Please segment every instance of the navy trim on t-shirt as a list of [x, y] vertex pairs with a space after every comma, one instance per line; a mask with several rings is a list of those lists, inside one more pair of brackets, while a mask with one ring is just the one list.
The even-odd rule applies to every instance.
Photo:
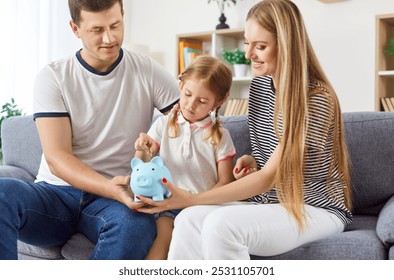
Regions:
[[177, 100], [168, 106], [160, 110], [159, 111], [163, 114], [170, 110], [177, 102], [178, 104], [179, 99]]
[[92, 73], [95, 74], [103, 76], [107, 75], [113, 71], [123, 58], [123, 52], [122, 47], [120, 50], [118, 59], [115, 62], [107, 71], [103, 72], [98, 71], [92, 67], [87, 63], [84, 61], [80, 53], [82, 49], [76, 52], [76, 56], [78, 60], [84, 68], [85, 68]]
[[34, 121], [37, 118], [48, 117], [52, 118], [53, 117], [69, 117], [69, 113], [65, 112], [42, 112], [38, 113], [34, 113], [33, 116]]

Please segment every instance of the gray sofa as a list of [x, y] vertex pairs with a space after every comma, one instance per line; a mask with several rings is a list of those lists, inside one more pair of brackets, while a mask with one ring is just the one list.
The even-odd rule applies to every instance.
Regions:
[[[394, 122], [394, 113], [380, 112], [358, 112], [356, 113], [344, 113], [344, 118], [348, 147], [352, 164], [352, 182], [354, 205], [354, 222], [346, 228], [344, 232], [325, 239], [310, 243], [284, 254], [268, 258], [252, 256], [253, 259], [299, 259], [303, 260], [336, 259], [394, 259]], [[41, 148], [35, 126], [31, 116], [24, 116], [11, 118], [4, 121], [1, 130], [3, 145], [4, 165], [0, 167], [0, 177], [13, 177], [25, 180], [33, 180], [38, 169], [41, 153]], [[18, 242], [19, 259], [88, 259], [94, 244], [82, 235], [77, 233], [63, 246], [46, 248], [42, 248]], [[250, 153], [249, 135], [245, 116], [224, 118], [224, 126], [230, 130], [239, 155]]]

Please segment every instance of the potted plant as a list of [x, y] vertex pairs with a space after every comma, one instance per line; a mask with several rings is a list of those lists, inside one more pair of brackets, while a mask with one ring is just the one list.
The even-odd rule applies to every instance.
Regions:
[[389, 47], [388, 48], [384, 50], [385, 54], [392, 55], [394, 54], [394, 38], [391, 38], [389, 43]]
[[208, 4], [212, 2], [216, 2], [219, 8], [221, 13], [224, 13], [224, 10], [226, 3], [229, 7], [232, 2], [235, 6], [237, 2], [237, 0], [208, 0]]
[[232, 4], [236, 5], [237, 1], [238, 0], [208, 0], [208, 4], [212, 2], [216, 2], [219, 8], [221, 15], [219, 19], [220, 22], [221, 23], [216, 26], [216, 29], [222, 29], [229, 28], [229, 25], [226, 24], [226, 18], [224, 14], [225, 5], [230, 6], [232, 2]]
[[11, 101], [6, 103], [3, 105], [2, 106], [0, 121], [0, 163], [2, 163], [3, 157], [2, 151], [1, 136], [1, 125], [3, 121], [7, 118], [14, 116], [19, 116], [23, 113], [21, 109], [19, 109], [15, 102], [14, 98], [11, 98]]
[[234, 76], [237, 77], [243, 77], [247, 76], [248, 70], [251, 63], [251, 61], [245, 57], [245, 51], [243, 51], [237, 48], [230, 50], [223, 49], [222, 53], [223, 59], [233, 66], [234, 72]]

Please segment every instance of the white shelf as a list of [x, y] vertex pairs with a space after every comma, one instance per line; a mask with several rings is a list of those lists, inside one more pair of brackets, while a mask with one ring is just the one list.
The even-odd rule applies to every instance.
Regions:
[[375, 55], [376, 59], [375, 70], [376, 68], [375, 75], [376, 79], [375, 84], [375, 111], [387, 111], [387, 105], [385, 109], [384, 102], [385, 98], [389, 98], [393, 97], [394, 91], [394, 57], [386, 55], [383, 51], [387, 44], [394, 34], [394, 14], [385, 14], [381, 15], [377, 15], [375, 18], [376, 30]]
[[[183, 34], [177, 35], [178, 50], [177, 51], [177, 68], [176, 72], [179, 73], [182, 67], [179, 64], [180, 60], [179, 49], [179, 42], [184, 41], [192, 42], [202, 45], [203, 53], [209, 54], [223, 61], [222, 54], [223, 49], [231, 49], [238, 48], [242, 49], [244, 44], [244, 28], [237, 28], [235, 29], [230, 29], [214, 30], [203, 32]], [[239, 77], [233, 77], [229, 98], [233, 99], [248, 98], [249, 92], [249, 87], [253, 77], [249, 68], [248, 71], [240, 75], [246, 75]]]
[[327, 4], [332, 3], [344, 1], [345, 0], [319, 0], [319, 1]]
[[247, 83], [251, 82], [252, 78], [253, 77], [247, 76], [249, 77], [233, 77], [233, 82]]
[[378, 71], [378, 75], [381, 76], [393, 76], [394, 78], [394, 70], [387, 70], [385, 71]]

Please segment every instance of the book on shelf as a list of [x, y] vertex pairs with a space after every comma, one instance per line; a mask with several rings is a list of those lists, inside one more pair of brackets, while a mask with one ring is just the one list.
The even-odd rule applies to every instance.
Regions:
[[381, 103], [384, 110], [385, 111], [390, 112], [394, 112], [394, 97], [382, 97], [381, 99]]
[[245, 99], [233, 98], [227, 100], [223, 115], [226, 116], [244, 115], [247, 114], [248, 110], [248, 99]]
[[178, 49], [179, 47], [179, 74], [180, 72], [181, 74], [193, 58], [194, 59], [197, 55], [202, 53], [202, 43], [198, 41], [188, 40], [181, 40], [180, 39]]
[[225, 106], [223, 114], [225, 116], [229, 116], [229, 114], [232, 109], [230, 111], [230, 107], [232, 107], [233, 99], [228, 99], [225, 104]]
[[188, 67], [188, 66], [193, 59], [197, 57], [197, 56], [201, 54], [201, 49], [196, 49], [188, 47], [184, 47], [184, 68]]
[[241, 115], [246, 115], [248, 112], [248, 99], [244, 99], [242, 105], [241, 111]]
[[238, 115], [239, 109], [242, 101], [240, 99], [236, 99], [234, 100], [235, 104], [233, 108], [233, 110], [231, 114], [232, 115]]
[[393, 112], [394, 110], [394, 105], [391, 101], [391, 99], [387, 97], [386, 100], [386, 102], [388, 106], [389, 111]]

